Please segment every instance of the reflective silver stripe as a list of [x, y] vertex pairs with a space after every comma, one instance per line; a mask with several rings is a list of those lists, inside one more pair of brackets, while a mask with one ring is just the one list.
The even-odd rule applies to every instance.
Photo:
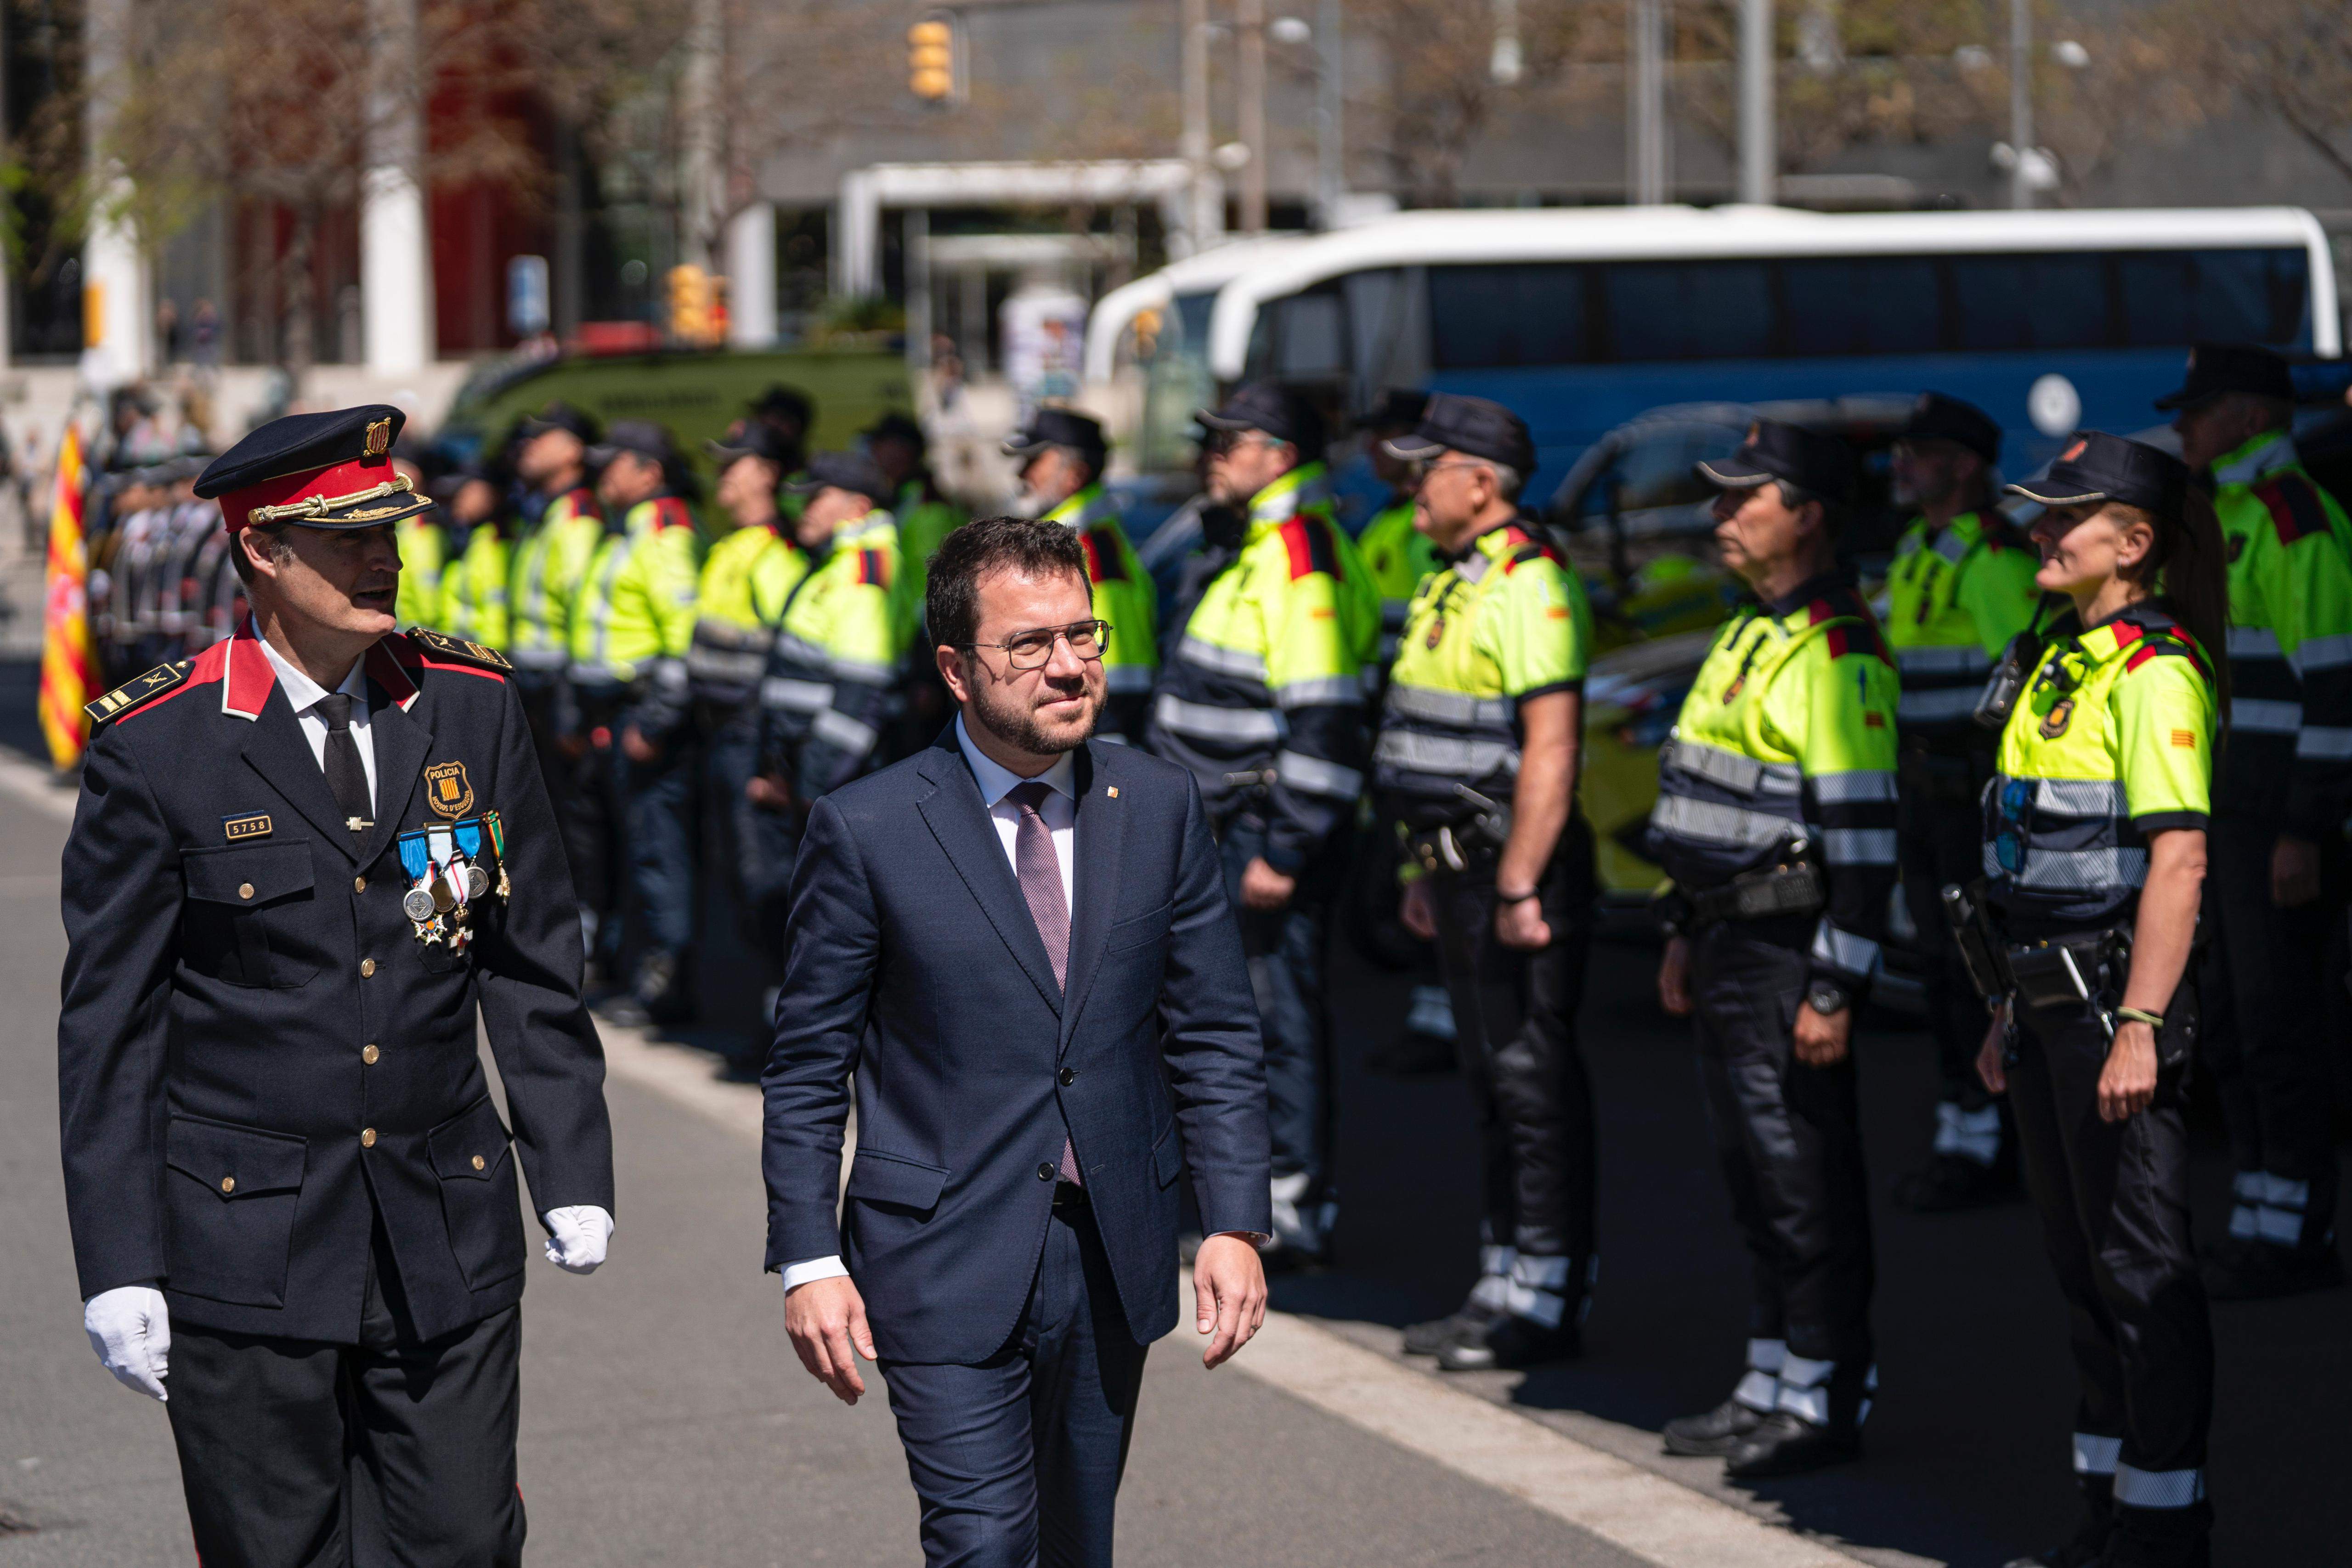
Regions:
[[1822, 831], [1821, 835], [1826, 859], [1832, 864], [1855, 865], [1893, 865], [1896, 860], [1896, 834], [1894, 829], [1852, 829], [1834, 828]]
[[706, 616], [698, 620], [692, 633], [692, 643], [724, 651], [748, 651], [762, 653], [774, 642], [774, 632], [766, 627], [743, 627]]
[[813, 682], [772, 675], [761, 684], [761, 700], [764, 706], [793, 712], [812, 713], [830, 708], [834, 696], [834, 686], [829, 683]]
[[2352, 634], [2333, 634], [2308, 639], [2301, 643], [2293, 656], [2293, 662], [2299, 672], [2305, 673], [2352, 664]]
[[1849, 804], [1895, 800], [1897, 797], [1895, 776], [1890, 770], [1857, 769], [1816, 775], [1812, 781], [1817, 800], [1824, 804]]
[[1777, 1377], [1769, 1372], [1752, 1369], [1745, 1372], [1734, 1390], [1733, 1398], [1746, 1407], [1762, 1414], [1769, 1414], [1776, 1407], [1779, 1386]]
[[1780, 1374], [1777, 1399], [1778, 1408], [1793, 1413], [1816, 1425], [1827, 1425], [1830, 1418], [1827, 1381], [1834, 1370], [1835, 1363], [1789, 1355]]
[[1237, 649], [1225, 648], [1188, 633], [1181, 638], [1176, 655], [1186, 662], [1213, 672], [1263, 680], [1266, 673], [1265, 661], [1262, 655]]
[[705, 646], [690, 648], [687, 662], [690, 674], [698, 677], [717, 680], [748, 681], [759, 678], [765, 663], [765, 655], [758, 652], [725, 652]]
[[1514, 705], [1506, 700], [1482, 699], [1457, 693], [1396, 683], [1391, 685], [1385, 705], [1391, 716], [1422, 722], [1468, 727], [1502, 727], [1512, 724]]
[[2120, 1449], [2120, 1438], [2077, 1432], [2073, 1435], [2074, 1468], [2076, 1474], [2097, 1475], [2113, 1475], [2117, 1468]]
[[1277, 705], [1285, 709], [1331, 704], [1360, 705], [1364, 694], [1360, 675], [1348, 674], [1292, 682], [1272, 688], [1272, 695]]
[[2227, 653], [2233, 658], [2280, 657], [2281, 650], [2275, 632], [2266, 628], [2240, 626], [2231, 626], [2227, 633]]
[[1969, 543], [1962, 539], [1956, 531], [1948, 529], [1939, 531], [1932, 549], [1949, 563], [1957, 564], [1964, 559], [1971, 547]]
[[1944, 722], [1967, 717], [1972, 715], [1981, 696], [1981, 689], [1973, 686], [1919, 691], [1905, 690], [1899, 694], [1896, 716], [1898, 723], [1920, 724]]
[[[1869, 976], [1877, 967], [1881, 956], [1880, 944], [1840, 929], [1824, 917], [1819, 922], [1811, 951], [1811, 956], [1851, 974]], [[1798, 1358], [1790, 1357], [1790, 1366], [1797, 1365]]]
[[610, 616], [614, 606], [612, 593], [613, 586], [633, 554], [635, 539], [624, 535], [608, 552], [605, 569], [597, 585], [590, 608], [590, 618], [593, 630], [591, 663], [600, 666], [609, 664]]
[[1897, 668], [1904, 675], [1967, 674], [1990, 671], [1993, 661], [1976, 644], [1907, 647], [1895, 650]]
[[2294, 734], [2301, 728], [2302, 703], [2270, 699], [2252, 699], [2238, 698], [2231, 703], [2231, 726], [2240, 733]]
[[813, 737], [829, 743], [861, 758], [873, 748], [879, 737], [875, 728], [829, 707], [815, 714], [811, 727]]
[[2333, 760], [2352, 759], [2352, 727], [2305, 726], [2298, 730], [2297, 757]]
[[1163, 692], [1157, 699], [1153, 715], [1159, 724], [1178, 734], [1225, 740], [1278, 742], [1286, 733], [1286, 727], [1278, 713], [1270, 710], [1228, 708], [1187, 701]]
[[2300, 1211], [2266, 1207], [2256, 1210], [2255, 1228], [2257, 1239], [2274, 1245], [2289, 1247], [2300, 1246], [2305, 1218]]
[[1788, 1354], [1786, 1341], [1782, 1339], [1751, 1337], [1747, 1343], [1748, 1346], [1746, 1364], [1748, 1368], [1776, 1375], [1786, 1364]]
[[1126, 694], [1150, 691], [1156, 683], [1156, 670], [1150, 664], [1111, 664], [1106, 666], [1106, 681], [1108, 691]]
[[1307, 794], [1351, 800], [1362, 793], [1363, 780], [1360, 771], [1294, 751], [1278, 751], [1274, 765], [1280, 784]]
[[569, 662], [566, 654], [559, 648], [549, 646], [535, 646], [527, 648], [519, 647], [509, 651], [509, 657], [520, 668], [545, 672], [562, 671]]
[[2189, 1507], [2203, 1500], [2206, 1492], [2202, 1469], [2186, 1469], [2157, 1472], [2146, 1471], [2119, 1461], [2115, 1471], [2114, 1500], [2120, 1505], [2151, 1509], [2178, 1509]]
[[1670, 794], [1660, 796], [1650, 820], [1654, 831], [1700, 842], [1762, 849], [1801, 834], [1801, 824], [1786, 818], [1748, 809], [1697, 800], [1685, 796]]
[[822, 669], [838, 678], [867, 685], [889, 684], [895, 672], [889, 664], [851, 659], [835, 655], [821, 645], [790, 632], [781, 632], [776, 641], [777, 656], [809, 668]]
[[1801, 789], [1802, 772], [1793, 765], [1763, 763], [1710, 744], [1675, 737], [1661, 752], [1661, 766], [1700, 777], [1741, 794], [1795, 794]]
[[578, 685], [605, 688], [625, 685], [625, 679], [618, 671], [606, 664], [583, 661], [573, 661], [565, 667], [566, 677]]
[[2045, 779], [2035, 780], [2035, 809], [2072, 817], [2100, 817], [2121, 818], [2127, 814], [2127, 798], [2122, 783], [2110, 780], [2068, 780]]
[[1402, 729], [1388, 729], [1381, 734], [1375, 751], [1376, 762], [1409, 771], [1473, 779], [1501, 773], [1516, 774], [1521, 758], [1516, 747], [1502, 742], [1464, 739]]
[[[2148, 858], [2146, 849], [2112, 847], [2076, 851], [2053, 851], [2029, 845], [2021, 872], [2015, 878], [2016, 886], [2043, 890], [2092, 892], [2137, 888], [2144, 884]], [[1993, 855], [1992, 847], [1988, 843], [1985, 852], [1990, 861]]]

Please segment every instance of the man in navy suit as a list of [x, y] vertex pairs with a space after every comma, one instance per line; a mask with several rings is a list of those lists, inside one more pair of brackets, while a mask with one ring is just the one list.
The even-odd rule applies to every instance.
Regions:
[[[1114, 1510], [1148, 1344], [1178, 1322], [1178, 1176], [1189, 1169], [1206, 1235], [1195, 1261], [1196, 1322], [1213, 1368], [1244, 1344], [1263, 1321], [1265, 1291], [1256, 1248], [1270, 1230], [1267, 1124], [1260, 1034], [1241, 946], [1197, 789], [1184, 769], [1089, 737], [1104, 703], [1103, 641], [1078, 538], [1056, 524], [998, 517], [954, 532], [931, 562], [926, 603], [938, 666], [961, 713], [933, 747], [815, 801], [793, 880], [776, 1036], [764, 1075], [770, 1268], [785, 1273], [787, 1330], [804, 1365], [847, 1404], [865, 1392], [857, 1358], [880, 1362], [919, 1500], [927, 1563], [980, 1567], [1111, 1563]], [[835, 1204], [854, 1071], [858, 1142], [840, 1220]]]

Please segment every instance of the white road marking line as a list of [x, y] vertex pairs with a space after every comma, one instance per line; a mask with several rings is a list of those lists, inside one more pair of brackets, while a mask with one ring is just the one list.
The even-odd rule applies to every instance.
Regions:
[[12, 757], [0, 756], [0, 790], [11, 794], [58, 820], [70, 823], [77, 801], [77, 792], [60, 789], [52, 781], [53, 776], [47, 770]]
[[[1233, 1368], [1478, 1483], [1493, 1487], [1661, 1568], [1851, 1568], [1858, 1559], [1672, 1481], [1473, 1394], [1451, 1388], [1301, 1318], [1270, 1311], [1261, 1330]], [[647, 1040], [642, 1031], [598, 1021], [611, 1075], [653, 1090], [756, 1144], [762, 1128], [760, 1088], [720, 1079], [707, 1053]], [[1189, 1271], [1181, 1288], [1190, 1301]]]

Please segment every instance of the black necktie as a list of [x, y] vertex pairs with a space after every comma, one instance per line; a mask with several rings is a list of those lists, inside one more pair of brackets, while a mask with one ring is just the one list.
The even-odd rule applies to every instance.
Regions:
[[362, 837], [373, 826], [373, 798], [364, 766], [350, 725], [352, 696], [340, 691], [322, 697], [316, 706], [329, 725], [323, 764], [328, 783], [355, 840]]

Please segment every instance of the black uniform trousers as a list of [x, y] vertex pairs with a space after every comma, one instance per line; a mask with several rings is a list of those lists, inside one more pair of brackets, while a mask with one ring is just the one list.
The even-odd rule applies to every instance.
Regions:
[[2145, 1530], [2200, 1532], [2210, 1523], [2201, 1484], [2213, 1391], [2214, 1362], [2207, 1301], [2191, 1247], [2182, 1071], [2164, 1071], [2151, 1107], [2118, 1124], [2099, 1119], [2096, 1088], [2109, 1049], [2105, 1030], [2086, 1008], [2042, 1010], [2021, 1007], [2009, 1082], [2025, 1182], [2042, 1219], [2045, 1243], [2067, 1310], [2071, 1342], [2079, 1378], [2077, 1461], [2095, 1474], [2103, 1465], [2116, 1471], [2116, 1501], [2130, 1510], [2127, 1525]]
[[752, 803], [745, 791], [749, 782], [761, 769], [761, 713], [756, 702], [731, 707], [698, 704], [698, 729], [701, 733], [707, 819], [711, 823], [728, 888], [744, 939], [757, 947], [766, 984], [782, 980], [791, 877], [797, 852], [802, 816], [797, 810], [777, 810]]
[[1595, 1142], [1592, 1091], [1574, 1028], [1584, 988], [1595, 885], [1591, 831], [1580, 814], [1571, 819], [1538, 890], [1552, 943], [1536, 952], [1506, 947], [1495, 935], [1495, 859], [1486, 855], [1463, 873], [1432, 873], [1440, 965], [1454, 1006], [1459, 1047], [1480, 1130], [1486, 1241], [1513, 1248], [1523, 1260], [1566, 1260], [1564, 1280], [1534, 1280], [1523, 1265], [1518, 1276], [1566, 1298], [1571, 1321], [1589, 1286], [1594, 1246]]
[[2278, 834], [2275, 823], [2218, 817], [2210, 825], [2204, 915], [2210, 939], [2202, 977], [2204, 1058], [2215, 1079], [2239, 1182], [2239, 1210], [2252, 1211], [2253, 1224], [2233, 1223], [2233, 1236], [2252, 1228], [2262, 1239], [2313, 1252], [2332, 1248], [2338, 1182], [2332, 1128], [2333, 1083], [2327, 1053], [2336, 1036], [2322, 998], [2325, 945], [2332, 922], [2332, 901], [2325, 897], [2298, 908], [2280, 909], [2271, 902], [2271, 857]]
[[380, 1227], [370, 1260], [357, 1345], [213, 1331], [182, 1322], [173, 1323], [166, 1407], [176, 1443], [196, 1549], [205, 1568], [504, 1568], [520, 1562], [527, 1524], [516, 1471], [520, 1318], [513, 1306], [435, 1341], [415, 1338]]
[[1137, 1343], [1129, 1330], [1092, 1212], [1074, 1187], [1058, 1188], [1026, 1307], [1006, 1346], [978, 1364], [880, 1364], [919, 1504], [921, 1538], [928, 1568], [1111, 1568], [1117, 1495], [1127, 1458], [1148, 1346]]
[[1969, 883], [1982, 876], [1983, 819], [1980, 795], [1992, 769], [1989, 756], [1932, 750], [1906, 743], [1898, 761], [1898, 856], [1904, 896], [1927, 966], [1923, 976], [1924, 1007], [1937, 1054], [1941, 1101], [1975, 1113], [1997, 1103], [1974, 1069], [1987, 1024], [1987, 1009], [1963, 964], [1939, 895], [1944, 885]]
[[1784, 1340], [1791, 1356], [1853, 1366], [1870, 1363], [1874, 1346], [1869, 1319], [1874, 1269], [1853, 1057], [1828, 1068], [1801, 1064], [1793, 1054], [1793, 1024], [1810, 978], [1809, 952], [1816, 915], [1706, 925], [1690, 936], [1701, 1083], [1735, 1218], [1751, 1256], [1753, 1289], [1749, 1337]]
[[625, 979], [622, 960], [626, 895], [629, 884], [623, 833], [627, 818], [626, 759], [620, 747], [619, 730], [626, 688], [590, 691], [572, 688], [567, 706], [566, 742], [578, 750], [566, 763], [562, 829], [591, 957], [609, 983]]

